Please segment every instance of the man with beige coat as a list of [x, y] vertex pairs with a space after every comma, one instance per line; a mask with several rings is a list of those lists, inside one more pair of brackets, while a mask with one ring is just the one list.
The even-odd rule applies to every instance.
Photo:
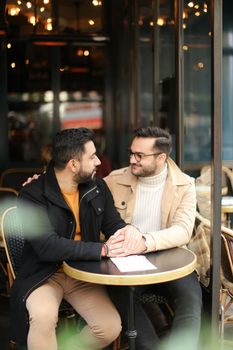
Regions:
[[[139, 128], [135, 131], [129, 152], [130, 167], [113, 171], [105, 180], [112, 193], [116, 207], [122, 218], [128, 223], [135, 225], [141, 231], [136, 234], [128, 230], [127, 234], [115, 234], [107, 244], [110, 251], [121, 244], [124, 251], [120, 256], [144, 253], [176, 247], [185, 246], [189, 241], [191, 237], [195, 219], [196, 203], [194, 180], [182, 172], [169, 156], [171, 149], [171, 137], [166, 131], [156, 127]], [[182, 349], [182, 345], [191, 350], [198, 350], [198, 343], [200, 327], [202, 302], [201, 289], [195, 272], [188, 276], [174, 281], [137, 288], [139, 293], [147, 291], [166, 295], [174, 310], [174, 315], [172, 327], [164, 342], [165, 349]], [[148, 333], [148, 324], [146, 330], [140, 319], [140, 313], [136, 313], [136, 325], [138, 332], [136, 343], [137, 349], [146, 350], [159, 349], [160, 345], [157, 335], [151, 328]]]

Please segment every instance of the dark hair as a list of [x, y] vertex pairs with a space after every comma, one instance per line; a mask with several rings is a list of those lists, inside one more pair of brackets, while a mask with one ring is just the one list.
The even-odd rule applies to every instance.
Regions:
[[171, 152], [172, 148], [172, 141], [171, 136], [167, 131], [156, 126], [150, 126], [146, 127], [141, 127], [135, 130], [134, 129], [134, 134], [133, 139], [137, 137], [148, 138], [155, 138], [154, 148], [156, 148], [160, 151], [164, 153], [168, 156]]
[[92, 131], [86, 128], [73, 128], [71, 129], [65, 129], [57, 133], [53, 141], [52, 148], [52, 160], [54, 167], [60, 169], [64, 169], [65, 166], [70, 159], [75, 158], [80, 159], [84, 152], [84, 148], [85, 144], [89, 141], [93, 141], [94, 136]]

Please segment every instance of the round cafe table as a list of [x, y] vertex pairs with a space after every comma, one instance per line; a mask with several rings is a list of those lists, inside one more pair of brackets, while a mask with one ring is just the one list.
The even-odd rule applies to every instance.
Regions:
[[127, 333], [129, 341], [129, 350], [135, 350], [135, 341], [137, 334], [134, 323], [134, 290], [135, 286], [159, 283], [174, 280], [190, 274], [194, 271], [196, 264], [196, 257], [194, 253], [187, 249], [181, 248], [173, 248], [166, 250], [145, 254], [146, 258], [155, 266], [155, 270], [148, 270], [129, 272], [121, 272], [109, 258], [105, 258], [99, 261], [67, 261], [63, 262], [64, 272], [71, 277], [83, 281], [93, 283], [108, 285], [129, 286], [130, 295], [129, 293], [129, 324]]

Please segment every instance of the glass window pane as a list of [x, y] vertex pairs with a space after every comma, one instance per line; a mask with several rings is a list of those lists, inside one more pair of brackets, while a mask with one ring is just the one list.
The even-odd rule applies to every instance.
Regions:
[[184, 124], [185, 128], [184, 149], [184, 157], [185, 161], [190, 163], [201, 162], [208, 162], [210, 159], [211, 133], [211, 38], [210, 25], [209, 2], [205, 1], [197, 5], [191, 7], [191, 2], [187, 5], [185, 2], [183, 17], [184, 41], [183, 45], [184, 63]]

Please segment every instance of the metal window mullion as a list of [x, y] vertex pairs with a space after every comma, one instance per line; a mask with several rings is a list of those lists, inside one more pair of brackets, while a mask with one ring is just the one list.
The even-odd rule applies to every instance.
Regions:
[[211, 197], [211, 231], [213, 232], [211, 244], [212, 260], [212, 269], [211, 280], [212, 292], [211, 329], [213, 337], [216, 337], [216, 331], [219, 325], [219, 311], [220, 289], [220, 276], [221, 254], [221, 238], [220, 234], [221, 228], [221, 178], [222, 174], [221, 170], [222, 166], [222, 130], [221, 126], [222, 122], [222, 90], [221, 86], [222, 78], [222, 0], [210, 0], [211, 20], [211, 49], [212, 67], [211, 75], [212, 79], [211, 86], [211, 153], [212, 175], [212, 181], [213, 185]]
[[183, 169], [184, 161], [184, 92], [183, 94], [184, 86], [184, 68], [183, 49], [182, 51], [183, 43], [183, 26], [182, 28], [183, 20], [183, 0], [174, 0], [175, 24], [175, 54], [176, 60], [175, 64], [176, 78], [176, 99], [177, 103], [176, 118], [176, 161], [180, 168]]

